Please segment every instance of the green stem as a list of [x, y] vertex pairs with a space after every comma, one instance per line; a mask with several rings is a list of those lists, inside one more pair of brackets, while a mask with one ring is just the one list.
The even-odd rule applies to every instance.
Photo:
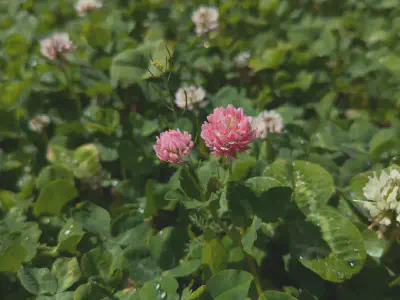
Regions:
[[[257, 268], [253, 257], [248, 254], [244, 249], [241, 238], [243, 235], [238, 232], [234, 232], [224, 223], [222, 221], [219, 217], [216, 211], [212, 209], [209, 209], [212, 215], [215, 220], [219, 225], [226, 233], [239, 247], [243, 252], [245, 256], [245, 259], [250, 271], [253, 275], [259, 297], [263, 292], [263, 288], [260, 279], [258, 275]], [[233, 172], [233, 161], [228, 166], [228, 174], [229, 174], [227, 182], [232, 176]]]
[[162, 77], [163, 79], [165, 88], [168, 94], [168, 98], [171, 105], [172, 110], [174, 115], [174, 117], [177, 127], [180, 127], [179, 124], [178, 118], [174, 107], [174, 103], [168, 86], [168, 83], [164, 75]]
[[82, 117], [82, 105], [80, 99], [78, 95], [77, 94], [74, 98], [74, 99], [76, 106], [77, 112], [80, 118], [81, 115]]
[[[78, 94], [76, 94], [71, 90], [73, 89], [69, 89], [69, 90], [72, 95], [75, 102], [76, 107], [79, 117], [83, 116], [82, 115], [82, 107], [80, 99]], [[62, 71], [64, 74], [66, 78], [67, 82], [67, 87], [69, 88], [71, 85], [71, 79], [67, 69], [63, 66], [66, 64], [69, 65], [69, 62], [64, 59], [62, 59], [61, 62], [62, 63], [60, 67], [61, 67]]]
[[122, 160], [120, 160], [120, 166], [122, 179], [125, 180], [127, 179], [125, 167], [124, 166]]
[[[257, 291], [259, 296], [261, 296], [263, 293], [263, 288], [260, 280], [258, 275], [257, 268], [256, 263], [255, 265], [254, 259], [253, 257], [246, 253], [245, 252], [245, 257], [251, 273], [253, 276]], [[243, 250], [243, 245], [242, 248]]]
[[268, 161], [268, 141], [266, 138], [262, 143], [259, 150], [259, 159], [266, 160], [264, 161]]
[[49, 143], [49, 140], [46, 132], [43, 132], [42, 136], [43, 140], [43, 141], [46, 147]]
[[225, 180], [225, 184], [226, 183], [233, 177], [233, 161], [231, 161], [228, 165], [228, 176]]
[[186, 164], [184, 164], [184, 168], [187, 174], [193, 183], [199, 191], [202, 199], [202, 201], [206, 202], [205, 201], [207, 200], [204, 194], [204, 190], [203, 189], [200, 185], [199, 181], [195, 178], [193, 176], [188, 165]]
[[219, 225], [227, 234], [234, 242], [236, 242], [239, 247], [243, 252], [245, 256], [246, 262], [252, 275], [253, 275], [257, 290], [259, 296], [261, 296], [263, 292], [263, 288], [257, 272], [257, 267], [254, 261], [254, 258], [247, 253], [245, 252], [241, 239], [241, 235], [240, 234], [238, 235], [234, 232], [225, 224], [221, 221], [216, 212], [217, 211], [211, 210], [212, 215], [214, 219], [218, 222]]
[[138, 147], [144, 158], [147, 159], [149, 158], [146, 151], [145, 151], [140, 142], [141, 141], [137, 141], [135, 138], [135, 136], [133, 136], [133, 140], [132, 138], [134, 144]]

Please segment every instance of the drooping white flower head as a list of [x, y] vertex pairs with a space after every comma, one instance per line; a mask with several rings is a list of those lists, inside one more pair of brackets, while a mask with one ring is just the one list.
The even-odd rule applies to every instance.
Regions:
[[44, 128], [50, 124], [50, 118], [46, 115], [39, 115], [29, 121], [28, 126], [31, 131], [39, 133], [43, 132]]
[[373, 177], [369, 177], [369, 180], [363, 189], [363, 194], [368, 201], [354, 200], [356, 201], [364, 206], [364, 208], [368, 210], [372, 218], [376, 220], [378, 224], [388, 226], [392, 224], [392, 220], [395, 219], [400, 225], [400, 196], [399, 192], [400, 184], [400, 173], [398, 170], [392, 169], [389, 174], [384, 171], [383, 170], [378, 178], [375, 172]]
[[250, 55], [251, 55], [249, 51], [243, 51], [245, 52], [240, 52], [234, 59], [234, 63], [237, 68], [244, 68], [248, 66]]
[[75, 47], [69, 37], [68, 33], [63, 32], [65, 33], [54, 33], [50, 36], [42, 40], [41, 40], [40, 44], [41, 48], [40, 50], [42, 55], [46, 57], [51, 60], [55, 60], [58, 58], [58, 54], [70, 52], [75, 50]]
[[79, 16], [85, 16], [88, 12], [101, 8], [103, 4], [102, 3], [102, 2], [94, 0], [80, 0], [76, 3], [75, 7], [76, 11]]
[[284, 129], [284, 125], [283, 120], [280, 114], [272, 110], [270, 111], [264, 111], [260, 113], [257, 117], [253, 119], [252, 126], [256, 133], [256, 137], [260, 139], [266, 139], [269, 133], [282, 133]]
[[214, 7], [206, 6], [200, 6], [198, 9], [193, 12], [192, 16], [192, 20], [196, 27], [196, 33], [199, 37], [200, 36], [212, 30], [214, 30], [218, 28], [218, 22], [219, 14], [218, 10]]
[[188, 108], [186, 109], [190, 110], [193, 110], [193, 108], [198, 107], [202, 108], [206, 106], [207, 102], [204, 100], [206, 95], [206, 91], [201, 87], [189, 86], [190, 87], [179, 88], [176, 93], [175, 96], [175, 102], [178, 107], [182, 109]]

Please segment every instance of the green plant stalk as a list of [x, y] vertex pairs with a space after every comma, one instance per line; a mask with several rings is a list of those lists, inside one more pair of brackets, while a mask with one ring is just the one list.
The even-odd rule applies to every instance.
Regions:
[[228, 179], [232, 178], [233, 172], [233, 161], [231, 161], [228, 165], [229, 178]]
[[180, 127], [177, 115], [174, 107], [174, 103], [172, 98], [170, 90], [168, 86], [168, 81], [166, 79], [164, 74], [163, 73], [162, 77], [164, 84], [166, 90], [168, 95], [168, 99], [171, 104], [172, 112], [173, 110], [174, 117], [177, 127]]
[[134, 144], [136, 144], [134, 145], [138, 147], [144, 158], [149, 159], [149, 156], [148, 156], [146, 151], [143, 148], [140, 142], [136, 140], [135, 136], [134, 135], [132, 139], [133, 141]]
[[123, 164], [122, 160], [120, 160], [120, 164], [121, 174], [122, 179], [125, 180], [127, 179], [126, 170]]
[[[224, 224], [221, 220], [217, 214], [217, 212], [211, 209], [211, 213], [213, 217], [218, 223], [221, 228], [228, 234], [234, 242], [236, 242], [239, 247], [243, 252], [245, 254], [245, 258], [251, 273], [252, 273], [259, 297], [263, 292], [263, 288], [260, 280], [258, 275], [257, 268], [252, 257], [244, 251], [244, 248], [240, 238], [237, 238], [242, 236], [241, 234], [237, 235]], [[203, 188], [199, 185], [199, 181], [194, 178], [190, 172], [189, 167], [185, 164], [184, 168], [190, 178], [195, 185], [198, 189], [201, 194], [203, 201], [206, 201]], [[229, 173], [229, 177], [231, 177], [233, 172], [232, 161], [228, 166]]]
[[65, 69], [65, 65], [70, 65], [68, 61], [63, 57], [61, 57], [61, 63], [60, 67], [66, 78], [68, 86], [69, 91], [71, 92], [74, 100], [79, 117], [82, 116], [82, 105], [78, 94], [74, 94], [70, 88], [69, 90], [70, 83], [69, 85], [70, 79], [70, 77], [68, 72], [66, 68]]
[[45, 130], [42, 135], [43, 141], [45, 146], [47, 146], [49, 144], [49, 140], [46, 132]]
[[259, 150], [259, 159], [266, 160], [264, 161], [269, 161], [269, 154], [270, 154], [268, 150], [269, 146], [268, 143], [269, 143], [268, 139], [264, 139], [266, 140], [263, 140]]
[[205, 203], [206, 199], [205, 194], [203, 189], [200, 185], [198, 180], [197, 179], [193, 177], [191, 173], [188, 165], [186, 164], [184, 164], [184, 168], [187, 174], [193, 183], [199, 191], [201, 195], [202, 201], [204, 201]]
[[[257, 291], [260, 297], [263, 292], [263, 288], [257, 272], [257, 267], [255, 264], [253, 257], [244, 251], [244, 248], [240, 238], [239, 240], [234, 232], [233, 232], [222, 222], [220, 220], [216, 213], [214, 212], [213, 216], [224, 230], [232, 239], [232, 240], [236, 242], [245, 255], [245, 259], [248, 266], [254, 278], [254, 281], [256, 285]], [[233, 173], [233, 162], [231, 162], [228, 166], [228, 174], [229, 174], [228, 178], [226, 182], [228, 182], [231, 177], [232, 179]], [[242, 234], [239, 235], [242, 236]]]
[[[228, 235], [239, 247], [243, 252], [244, 253], [246, 262], [249, 268], [251, 273], [253, 276], [257, 291], [259, 296], [261, 296], [263, 292], [263, 288], [257, 271], [257, 267], [254, 262], [254, 260], [249, 254], [244, 251], [244, 248], [240, 238], [227, 226], [222, 222], [215, 211], [211, 210], [212, 215], [215, 220], [217, 221], [220, 226]], [[241, 233], [239, 236], [241, 237]]]
[[78, 95], [77, 94], [74, 98], [73, 96], [75, 103], [78, 115], [81, 116], [82, 116], [83, 113], [82, 106], [80, 99]]
[[[245, 253], [245, 258], [250, 269], [251, 274], [252, 273], [258, 294], [260, 297], [263, 293], [263, 289], [259, 276], [258, 277], [257, 267], [252, 256], [251, 256], [247, 253]], [[242, 248], [243, 252], [244, 251], [243, 249], [243, 245]]]

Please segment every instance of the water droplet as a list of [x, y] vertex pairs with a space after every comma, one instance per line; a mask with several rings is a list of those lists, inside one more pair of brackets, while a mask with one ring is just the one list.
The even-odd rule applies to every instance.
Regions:
[[159, 234], [161, 237], [163, 235], [163, 231], [159, 231], [158, 235]]
[[156, 291], [157, 290], [159, 290], [161, 286], [158, 282], [157, 284], [155, 284]]
[[113, 180], [111, 184], [115, 187], [118, 185], [118, 181], [117, 180]]
[[65, 231], [64, 234], [65, 235], [69, 236], [68, 235], [70, 234], [71, 230], [69, 229]]
[[344, 274], [340, 272], [337, 272], [337, 275], [339, 279], [343, 279], [344, 278]]
[[34, 60], [31, 60], [29, 63], [31, 67], [35, 67], [37, 64], [38, 63]]
[[303, 256], [299, 256], [299, 259], [302, 260], [303, 260]]
[[167, 295], [167, 293], [163, 291], [164, 292], [161, 292], [159, 296], [160, 296], [161, 299], [166, 299]]
[[348, 262], [350, 267], [353, 268], [355, 265], [355, 263], [351, 261]]
[[317, 226], [320, 227], [320, 223], [318, 223]]

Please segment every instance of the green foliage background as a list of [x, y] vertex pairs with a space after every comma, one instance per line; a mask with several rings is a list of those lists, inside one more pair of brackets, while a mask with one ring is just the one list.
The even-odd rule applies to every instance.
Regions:
[[[0, 101], [0, 299], [74, 300], [97, 299], [141, 300], [165, 299], [268, 300], [312, 299], [373, 300], [399, 299], [400, 245], [387, 238], [380, 239], [369, 228], [368, 214], [354, 200], [363, 200], [362, 188], [372, 173], [388, 167], [398, 168], [400, 157], [400, 0], [225, 0], [204, 2], [192, 0], [123, 0], [105, 1], [104, 6], [85, 17], [77, 17], [72, 0], [1, 0]], [[268, 143], [256, 141], [249, 152], [237, 157], [231, 177], [223, 164], [211, 157], [199, 135], [199, 127], [213, 108], [229, 104], [242, 107], [252, 117], [264, 109], [275, 109], [284, 117], [285, 134], [269, 136]], [[179, 128], [191, 132], [196, 141], [193, 169], [178, 168], [158, 161], [152, 149], [158, 133], [177, 126], [168, 98], [183, 84], [202, 86], [207, 92], [208, 106], [197, 114], [176, 109]], [[39, 41], [54, 31], [67, 31], [78, 49], [60, 62], [50, 62], [40, 55]], [[211, 4], [218, 8], [220, 29], [206, 37], [196, 37], [190, 14], [202, 4]], [[29, 131], [28, 122], [38, 114], [49, 114], [51, 122], [42, 135]], [[233, 59], [242, 51], [250, 51], [249, 68], [237, 68]], [[150, 60], [168, 68], [167, 89], [161, 73]]]

